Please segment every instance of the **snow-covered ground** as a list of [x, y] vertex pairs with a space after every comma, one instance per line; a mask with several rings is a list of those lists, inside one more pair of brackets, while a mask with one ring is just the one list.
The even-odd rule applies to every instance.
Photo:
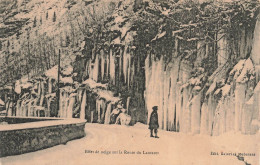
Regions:
[[[117, 125], [86, 124], [86, 137], [76, 140], [68, 142], [66, 145], [60, 145], [50, 148], [30, 153], [14, 156], [5, 157], [0, 159], [0, 164], [5, 165], [18, 165], [22, 164], [31, 165], [70, 165], [74, 164], [79, 165], [86, 165], [93, 164], [98, 165], [102, 164], [139, 165], [146, 164], [153, 165], [237, 165], [243, 165], [246, 163], [233, 156], [225, 156], [221, 155], [215, 156], [211, 155], [211, 152], [216, 152], [221, 153], [221, 151], [226, 153], [230, 152], [235, 153], [240, 152], [251, 153], [255, 153], [256, 156], [246, 156], [244, 160], [252, 165], [259, 165], [259, 152], [257, 144], [259, 140], [259, 136], [251, 136], [231, 133], [213, 137], [201, 135], [192, 135], [159, 130], [160, 139], [150, 138], [149, 135], [149, 130], [147, 129], [147, 125], [139, 124], [139, 123], [132, 127]], [[122, 154], [111, 154], [110, 151], [122, 151]], [[124, 154], [124, 150], [131, 152], [135, 152], [135, 154]], [[100, 153], [85, 153], [85, 151], [97, 151]], [[145, 154], [142, 152], [155, 152], [158, 154]], [[137, 150], [141, 152], [141, 154], [137, 154]]]

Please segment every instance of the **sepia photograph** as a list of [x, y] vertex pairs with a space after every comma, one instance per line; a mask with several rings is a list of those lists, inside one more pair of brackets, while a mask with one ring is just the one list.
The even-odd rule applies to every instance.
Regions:
[[0, 0], [0, 165], [260, 165], [260, 0]]

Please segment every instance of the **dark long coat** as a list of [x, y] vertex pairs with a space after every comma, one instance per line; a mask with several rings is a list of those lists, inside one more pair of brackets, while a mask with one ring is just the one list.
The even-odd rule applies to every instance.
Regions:
[[153, 111], [150, 116], [149, 125], [149, 129], [158, 129], [159, 128], [158, 119], [158, 114], [156, 110], [153, 110]]

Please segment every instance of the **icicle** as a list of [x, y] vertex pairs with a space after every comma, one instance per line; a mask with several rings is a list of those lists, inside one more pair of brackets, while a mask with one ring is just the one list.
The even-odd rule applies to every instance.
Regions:
[[200, 132], [201, 134], [205, 134], [209, 135], [208, 126], [209, 126], [208, 121], [208, 105], [206, 100], [202, 105], [201, 112], [201, 117]]
[[100, 107], [100, 100], [97, 100], [96, 103], [96, 110], [98, 114], [98, 123], [102, 122], [101, 121], [101, 117], [100, 119], [101, 116]]
[[226, 106], [227, 104], [223, 96], [221, 103], [221, 104], [220, 106], [222, 111], [220, 111], [220, 122], [219, 133], [222, 134], [226, 132]]
[[82, 90], [83, 94], [81, 105], [80, 115], [80, 119], [85, 119], [85, 114], [86, 100], [86, 96], [87, 98], [86, 93], [88, 91], [83, 91]]
[[28, 117], [32, 117], [33, 115], [33, 111], [31, 106], [32, 104], [32, 100], [30, 100], [28, 104]]
[[51, 94], [52, 92], [52, 82], [50, 78], [48, 80], [48, 93]]
[[242, 109], [245, 102], [245, 91], [246, 89], [245, 84], [239, 83], [236, 84], [235, 95], [235, 131], [241, 131], [241, 125]]
[[68, 92], [66, 91], [64, 91], [64, 104], [63, 102], [64, 106], [63, 112], [64, 110], [63, 115], [64, 116], [62, 117], [67, 118], [67, 114], [68, 104], [69, 99]]
[[25, 117], [27, 113], [26, 110], [25, 100], [23, 100], [21, 104], [22, 114], [23, 117]]
[[131, 71], [131, 76], [129, 80], [129, 87], [131, 83], [133, 83], [135, 72], [135, 65], [136, 65], [134, 62], [131, 68], [131, 69], [130, 73]]
[[99, 68], [99, 56], [97, 53], [96, 57], [93, 70], [93, 81], [94, 79], [97, 83], [98, 82]]
[[128, 46], [126, 45], [124, 50], [123, 57], [123, 68], [124, 80], [126, 84], [127, 82], [127, 78], [128, 66], [129, 68], [128, 63], [128, 51], [127, 53]]
[[104, 74], [105, 70], [105, 62], [104, 51], [103, 48], [100, 52], [101, 60], [101, 77], [102, 81], [104, 77], [105, 72]]
[[101, 105], [102, 111], [101, 122], [103, 123], [105, 119], [105, 111], [106, 105], [104, 100], [101, 100]]
[[106, 71], [106, 75], [108, 79], [109, 75], [110, 71], [109, 72], [110, 64], [110, 55], [106, 54], [106, 68], [107, 66]]
[[51, 102], [51, 98], [47, 98], [46, 101], [47, 99], [47, 114], [46, 112], [45, 117], [50, 117], [50, 108]]
[[182, 96], [181, 91], [180, 84], [178, 81], [176, 84], [176, 130], [179, 131], [180, 131], [180, 129], [182, 121]]
[[33, 103], [32, 108], [33, 106], [33, 116], [37, 116], [39, 117], [41, 115], [39, 113], [41, 112], [38, 112], [38, 115], [36, 114], [37, 112], [36, 111], [37, 103], [39, 99], [40, 98], [36, 98], [31, 102]]
[[[175, 75], [178, 75], [178, 61], [176, 58], [176, 61], [171, 65], [170, 66], [170, 71], [169, 75], [170, 79], [169, 82], [170, 80], [169, 98], [169, 102], [168, 107], [169, 107], [168, 120], [168, 126], [169, 126], [168, 130], [174, 131], [172, 130], [177, 130], [177, 126], [178, 120], [177, 116], [178, 114], [176, 110], [177, 110], [177, 100], [176, 96], [178, 91], [177, 90], [177, 76]], [[174, 123], [174, 119], [175, 121], [177, 123]]]
[[[183, 101], [181, 115], [182, 117], [180, 127], [180, 131], [182, 132], [186, 132], [186, 133], [191, 131], [191, 111], [189, 103], [190, 93], [190, 86], [183, 88], [182, 98], [183, 96]], [[190, 66], [187, 64], [183, 62], [182, 61], [181, 66], [180, 77], [182, 81], [181, 83], [184, 84], [189, 80], [190, 76]]]
[[110, 69], [109, 67], [110, 74], [110, 78], [115, 85], [115, 58], [114, 60], [115, 57], [113, 55], [113, 51], [114, 50], [110, 49]]
[[192, 102], [191, 109], [191, 130], [193, 134], [196, 134], [200, 132], [200, 118], [201, 102], [201, 93], [200, 93], [195, 96], [194, 97], [191, 102]]
[[181, 132], [185, 132], [186, 133], [190, 132], [191, 128], [190, 125], [191, 127], [191, 116], [190, 105], [188, 104], [189, 102], [189, 96], [190, 90], [188, 89], [189, 87], [183, 89], [183, 102], [182, 117], [182, 121], [181, 126], [180, 128]]
[[234, 129], [234, 124], [235, 114], [234, 116], [235, 112], [235, 108], [234, 105], [235, 105], [234, 101], [234, 97], [233, 96], [229, 96], [225, 98], [226, 112], [226, 129], [227, 133], [229, 131], [233, 131]]
[[90, 75], [90, 71], [91, 67], [90, 66], [90, 61], [92, 60], [88, 60], [86, 63], [85, 69], [86, 69], [85, 73], [86, 71], [86, 76], [89, 76], [91, 78], [93, 77]]
[[127, 97], [126, 107], [126, 111], [127, 115], [129, 111], [129, 106], [131, 98], [132, 97]]
[[162, 56], [159, 62], [158, 61], [157, 74], [157, 78], [155, 81], [157, 80], [158, 86], [159, 84], [159, 91], [158, 95], [159, 97], [158, 101], [159, 99], [158, 115], [158, 119], [160, 127], [160, 128], [164, 129], [164, 110], [163, 112], [164, 107], [163, 103], [164, 99], [164, 64]]
[[91, 60], [87, 62], [88, 66], [89, 76], [92, 80], [93, 79], [93, 75], [94, 77], [93, 72], [94, 68], [91, 68], [95, 65], [91, 62]]
[[[146, 101], [148, 113], [148, 120], [149, 122], [150, 115], [152, 111], [152, 108], [153, 106], [159, 106], [159, 100], [160, 100], [159, 96], [160, 90], [159, 92], [160, 86], [159, 87], [160, 80], [158, 83], [158, 75], [160, 75], [160, 70], [158, 70], [158, 62], [153, 61], [152, 64], [151, 69], [148, 69], [146, 70], [148, 78], [150, 75], [150, 80], [147, 85], [146, 94]], [[159, 107], [158, 107], [158, 111], [159, 111]]]
[[41, 82], [38, 82], [37, 84], [38, 88], [37, 86], [38, 92], [37, 90], [38, 93], [39, 98], [40, 97], [41, 91]]
[[[146, 86], [145, 84], [146, 88], [144, 98], [145, 98], [146, 106], [146, 107], [148, 111], [148, 119], [147, 119], [149, 122], [149, 118], [151, 111], [152, 106], [150, 104], [150, 100], [151, 92], [150, 87], [152, 83], [151, 79], [152, 67], [149, 66], [149, 59], [150, 55], [148, 55], [145, 61], [145, 74], [146, 82], [145, 80]], [[128, 77], [131, 76], [128, 73]], [[129, 82], [129, 78], [128, 78], [128, 82]], [[130, 68], [129, 66], [128, 70]]]
[[168, 130], [168, 107], [169, 109], [168, 104], [169, 88], [169, 84], [170, 80], [169, 77], [170, 77], [168, 72], [168, 75], [166, 71], [164, 71], [163, 86], [164, 87], [163, 90], [163, 111], [164, 129], [167, 130]]
[[70, 93], [69, 99], [69, 103], [67, 113], [67, 118], [72, 118], [73, 116], [73, 109], [75, 101], [75, 95], [73, 92], [71, 95]]
[[21, 108], [20, 103], [21, 105], [21, 100], [19, 100], [17, 101], [16, 112], [16, 116], [21, 116]]
[[119, 63], [119, 69], [118, 67], [119, 71], [119, 79], [118, 77], [119, 81], [121, 79], [122, 71], [122, 58], [123, 54], [121, 46], [119, 49], [119, 59], [118, 57]]
[[209, 123], [208, 127], [210, 135], [212, 135], [212, 131], [214, 123], [214, 116], [216, 107], [216, 103], [213, 96], [212, 95], [212, 94], [209, 95], [208, 104], [208, 116], [209, 114], [208, 119], [208, 125]]
[[128, 67], [127, 68], [128, 72], [127, 70], [127, 76], [128, 74], [127, 78], [128, 90], [130, 86], [130, 82], [131, 68], [131, 55], [129, 54]]
[[104, 124], [109, 124], [110, 122], [111, 106], [111, 101], [107, 106], [105, 116], [105, 120]]
[[63, 92], [61, 89], [60, 93], [60, 97], [58, 98], [60, 98], [59, 103], [59, 117], [63, 118]]
[[44, 105], [43, 104], [44, 96], [44, 83], [42, 80], [40, 83], [40, 90], [39, 88], [40, 92], [40, 106]]
[[251, 56], [254, 63], [258, 65], [260, 64], [260, 59], [259, 55], [260, 49], [259, 47], [260, 43], [260, 18], [258, 17], [255, 27], [254, 34], [252, 49], [252, 51]]

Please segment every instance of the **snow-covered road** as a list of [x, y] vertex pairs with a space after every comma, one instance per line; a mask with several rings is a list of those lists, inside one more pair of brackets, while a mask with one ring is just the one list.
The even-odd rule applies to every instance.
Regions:
[[[0, 164], [5, 165], [19, 165], [23, 164], [30, 165], [70, 165], [74, 164], [79, 165], [87, 165], [92, 164], [99, 165], [103, 164], [124, 165], [140, 165], [144, 164], [163, 165], [226, 165], [244, 165], [245, 163], [239, 160], [234, 156], [212, 156], [211, 152], [238, 152], [256, 153], [257, 156], [245, 157], [245, 160], [253, 165], [259, 165], [257, 161], [258, 154], [257, 151], [257, 136], [248, 136], [237, 134], [225, 134], [222, 136], [216, 137], [212, 137], [201, 135], [188, 135], [180, 133], [170, 132], [159, 130], [160, 139], [150, 138], [149, 135], [149, 131], [146, 125], [137, 123], [134, 127], [114, 125], [86, 124], [86, 137], [76, 140], [68, 142], [66, 145], [60, 145], [50, 148], [30, 153], [2, 158]], [[100, 153], [95, 153], [97, 151]]]

